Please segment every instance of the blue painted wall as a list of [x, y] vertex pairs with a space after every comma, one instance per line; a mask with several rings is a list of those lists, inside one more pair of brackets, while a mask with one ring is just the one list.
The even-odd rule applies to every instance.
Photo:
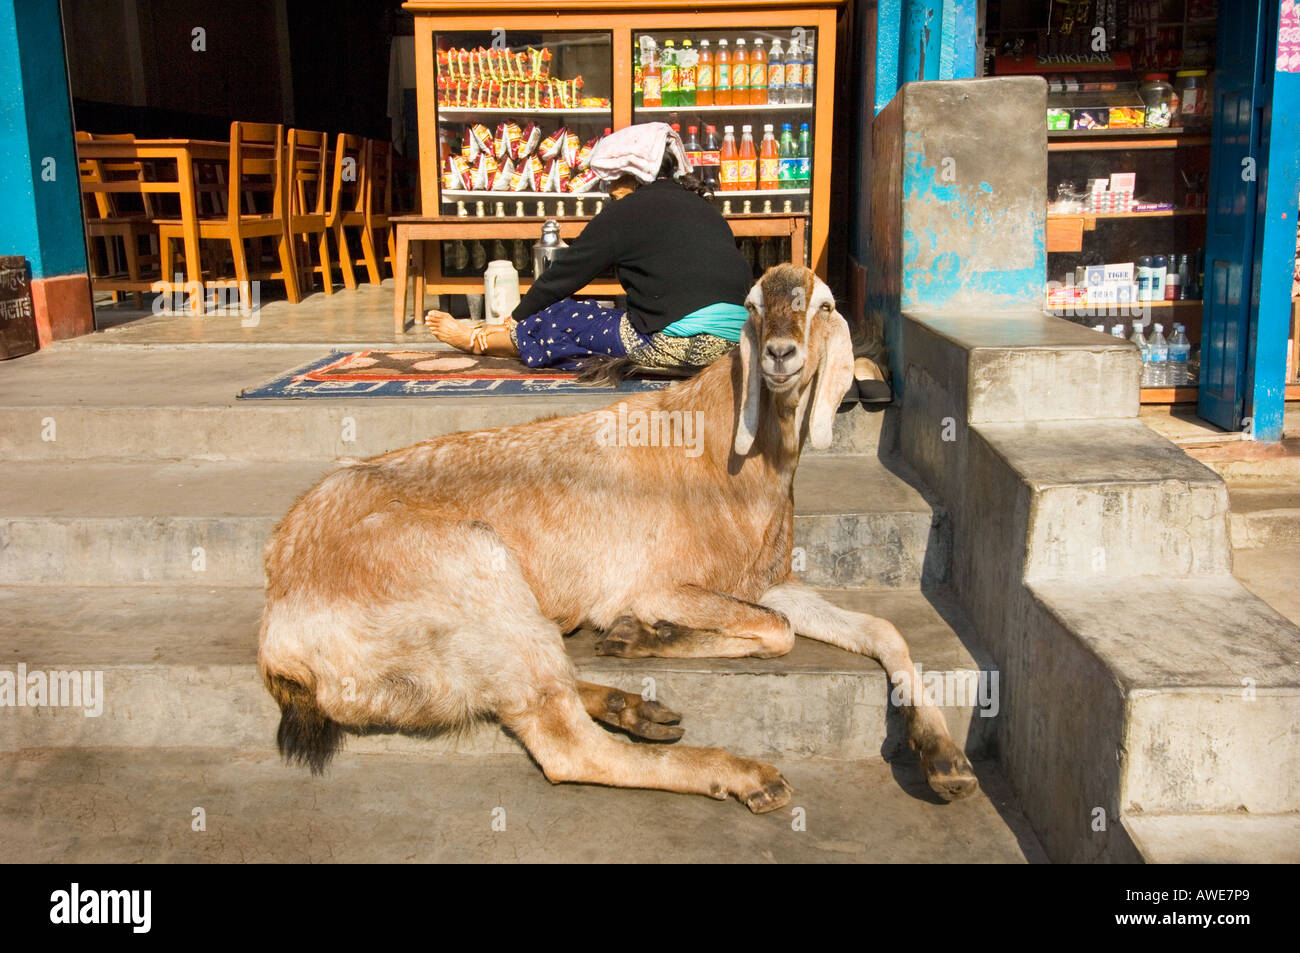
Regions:
[[36, 279], [84, 272], [87, 268], [59, 4], [56, 0], [0, 0], [0, 254], [26, 255]]
[[1300, 74], [1275, 70], [1280, 7], [1279, 0], [1265, 3], [1271, 29], [1264, 61], [1265, 106], [1262, 125], [1260, 173], [1257, 195], [1256, 249], [1258, 300], [1251, 322], [1247, 354], [1247, 410], [1256, 440], [1279, 441], [1283, 434], [1286, 350], [1290, 326], [1292, 278], [1296, 251], [1296, 227], [1300, 193]]

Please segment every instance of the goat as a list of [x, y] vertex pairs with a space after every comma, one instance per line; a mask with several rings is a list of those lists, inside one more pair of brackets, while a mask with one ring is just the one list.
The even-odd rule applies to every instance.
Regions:
[[277, 742], [284, 757], [320, 772], [339, 744], [343, 727], [448, 728], [493, 716], [521, 741], [549, 779], [735, 797], [757, 814], [787, 804], [793, 791], [776, 768], [717, 749], [624, 743], [592, 719], [656, 741], [680, 738], [677, 713], [630, 692], [578, 681], [562, 637], [584, 624], [603, 632], [597, 653], [622, 657], [775, 657], [791, 650], [796, 633], [873, 657], [911, 689], [904, 717], [931, 787], [948, 801], [971, 794], [979, 785], [924, 689], [901, 634], [886, 620], [837, 608], [792, 575], [793, 479], [804, 439], [821, 449], [831, 442], [832, 420], [853, 377], [849, 331], [825, 284], [806, 268], [780, 264], [752, 287], [741, 345], [690, 380], [624, 399], [617, 414], [700, 415], [699, 447], [675, 452], [618, 438], [612, 408], [498, 429], [442, 436], [363, 461], [346, 462], [300, 498], [275, 529], [264, 551], [268, 594], [260, 633], [259, 668], [282, 713]]

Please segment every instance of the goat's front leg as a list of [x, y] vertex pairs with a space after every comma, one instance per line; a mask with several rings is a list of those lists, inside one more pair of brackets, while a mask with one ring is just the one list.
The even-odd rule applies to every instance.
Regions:
[[907, 644], [895, 626], [884, 619], [844, 609], [830, 602], [814, 589], [796, 581], [788, 581], [769, 590], [760, 600], [762, 604], [785, 614], [798, 634], [879, 660], [894, 686], [906, 680], [911, 703], [902, 706], [911, 744], [920, 754], [923, 770], [932, 789], [947, 801], [956, 800], [974, 793], [979, 786], [969, 761], [952, 740], [941, 712], [931, 701], [911, 658]]
[[640, 738], [659, 741], [675, 741], [683, 736], [685, 730], [676, 724], [682, 716], [656, 701], [647, 701], [638, 694], [599, 684], [579, 681], [577, 685], [585, 711], [595, 720], [626, 731]]
[[674, 590], [641, 598], [629, 614], [619, 618], [594, 646], [597, 654], [632, 658], [659, 657], [728, 658], [781, 656], [794, 646], [794, 629], [781, 612], [697, 586], [683, 586]]

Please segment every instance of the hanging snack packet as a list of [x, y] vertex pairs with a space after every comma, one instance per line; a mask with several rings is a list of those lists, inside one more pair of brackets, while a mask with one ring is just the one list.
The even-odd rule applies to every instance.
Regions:
[[522, 130], [519, 143], [514, 158], [518, 161], [526, 158], [535, 153], [541, 140], [541, 132], [536, 123], [531, 122]]
[[568, 132], [566, 127], [561, 126], [556, 132], [542, 140], [538, 148], [538, 154], [542, 160], [549, 161], [555, 158], [563, 150]]
[[577, 158], [581, 147], [581, 143], [576, 133], [570, 131], [566, 133], [562, 155], [570, 168], [577, 166]]
[[491, 191], [509, 191], [512, 184], [515, 167], [514, 163], [508, 158], [506, 158], [494, 176], [491, 185]]
[[572, 176], [569, 183], [569, 191], [573, 193], [581, 193], [590, 191], [599, 183], [600, 179], [599, 175], [591, 169], [586, 169]]

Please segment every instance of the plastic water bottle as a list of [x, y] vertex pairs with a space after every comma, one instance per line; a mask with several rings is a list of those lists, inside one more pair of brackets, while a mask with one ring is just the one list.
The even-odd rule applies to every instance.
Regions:
[[1152, 354], [1153, 376], [1153, 387], [1170, 387], [1169, 349], [1168, 342], [1163, 333], [1163, 325], [1158, 323], [1153, 325], [1153, 334], [1149, 342]]
[[1186, 386], [1189, 380], [1188, 371], [1188, 362], [1191, 346], [1186, 334], [1184, 324], [1174, 323], [1174, 333], [1169, 343], [1169, 356], [1168, 361], [1171, 380], [1170, 386], [1179, 387]]
[[1142, 362], [1142, 368], [1141, 387], [1156, 387], [1154, 381], [1154, 370], [1152, 364], [1152, 354], [1148, 340], [1143, 332], [1143, 321], [1133, 321], [1131, 336], [1129, 340], [1140, 348]]

